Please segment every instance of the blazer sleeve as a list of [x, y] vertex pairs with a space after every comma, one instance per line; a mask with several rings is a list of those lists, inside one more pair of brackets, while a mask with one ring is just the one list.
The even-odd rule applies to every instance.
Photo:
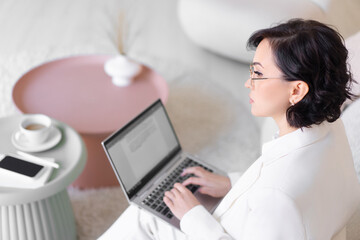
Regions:
[[226, 233], [221, 225], [202, 205], [198, 205], [193, 208], [184, 215], [180, 222], [180, 227], [183, 232], [187, 235], [191, 237], [191, 239], [218, 240], [229, 240], [233, 238]]
[[[301, 215], [296, 205], [292, 199], [279, 190], [271, 189], [262, 189], [252, 193], [248, 199], [249, 211], [244, 226], [237, 227], [235, 221], [233, 228], [243, 229], [242, 240], [291, 240], [305, 240], [306, 236], [305, 229], [303, 224]], [[226, 240], [235, 239], [227, 233], [220, 223], [202, 206], [198, 205], [185, 214], [181, 220], [180, 225], [182, 231], [193, 239], [222, 240]]]

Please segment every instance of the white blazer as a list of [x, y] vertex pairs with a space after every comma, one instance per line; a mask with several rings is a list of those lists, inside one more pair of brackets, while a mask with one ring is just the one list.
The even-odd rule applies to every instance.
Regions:
[[342, 122], [340, 119], [332, 123], [325, 122], [320, 125], [314, 125], [310, 128], [303, 128], [278, 138], [263, 145], [262, 154], [234, 185], [211, 216], [202, 206], [197, 206], [190, 210], [181, 220], [181, 230], [193, 239], [208, 239], [277, 240], [329, 240], [343, 228], [356, 209], [360, 201], [360, 186], [355, 171], [351, 152]]

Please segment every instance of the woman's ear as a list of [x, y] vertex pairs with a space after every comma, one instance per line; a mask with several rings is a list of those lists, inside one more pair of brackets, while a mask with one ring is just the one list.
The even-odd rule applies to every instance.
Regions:
[[307, 83], [303, 81], [299, 80], [297, 81], [293, 81], [291, 85], [290, 97], [289, 100], [291, 105], [294, 105], [299, 102], [305, 97], [309, 90], [309, 87]]

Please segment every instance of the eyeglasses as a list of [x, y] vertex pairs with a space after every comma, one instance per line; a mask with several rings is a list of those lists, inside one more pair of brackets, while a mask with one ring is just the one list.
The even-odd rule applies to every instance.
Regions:
[[254, 64], [251, 64], [250, 67], [249, 71], [250, 73], [250, 79], [251, 87], [255, 86], [254, 85], [254, 80], [258, 80], [275, 79], [285, 79], [282, 77], [253, 77], [256, 75], [262, 74], [254, 70]]

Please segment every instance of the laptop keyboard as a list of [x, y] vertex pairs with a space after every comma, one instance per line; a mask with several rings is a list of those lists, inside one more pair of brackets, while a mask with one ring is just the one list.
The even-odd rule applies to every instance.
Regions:
[[[189, 167], [198, 166], [202, 167], [206, 170], [212, 172], [212, 170], [188, 158], [186, 158], [169, 176], [160, 183], [158, 187], [157, 187], [144, 199], [142, 203], [148, 206], [170, 219], [173, 215], [170, 210], [163, 201], [164, 193], [169, 190], [173, 188], [173, 185], [177, 182], [181, 183], [187, 179], [194, 176], [193, 174], [189, 174], [185, 176], [181, 176], [183, 169]], [[199, 187], [199, 186], [190, 184], [191, 185], [186, 186], [193, 194]]]

